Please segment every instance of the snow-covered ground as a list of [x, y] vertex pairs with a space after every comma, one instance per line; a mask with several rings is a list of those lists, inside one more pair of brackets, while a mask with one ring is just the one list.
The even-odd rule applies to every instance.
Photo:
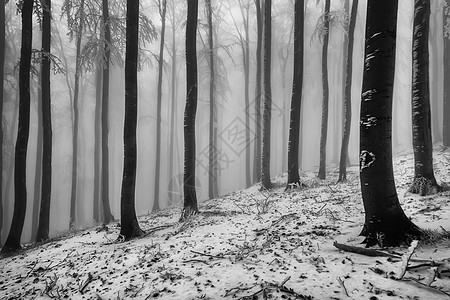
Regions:
[[[360, 247], [363, 238], [358, 236], [363, 226], [364, 214], [359, 185], [358, 167], [349, 168], [348, 183], [335, 185], [338, 169], [330, 167], [327, 180], [321, 182], [316, 179], [314, 172], [301, 173], [302, 180], [310, 186], [306, 189], [284, 192], [285, 176], [273, 179], [276, 186], [271, 192], [260, 192], [256, 186], [200, 204], [201, 214], [179, 224], [180, 208], [172, 208], [139, 218], [140, 226], [148, 232], [145, 237], [127, 242], [116, 242], [120, 229], [118, 224], [90, 229], [38, 246], [33, 246], [17, 255], [0, 260], [0, 299], [36, 299], [45, 298], [68, 299], [344, 299], [450, 299], [450, 278], [446, 276], [445, 259], [450, 259], [450, 240], [416, 248], [412, 257], [443, 262], [440, 267], [426, 267], [408, 270], [401, 281], [396, 279], [404, 268], [402, 261], [386, 257], [371, 257], [339, 250], [332, 245], [334, 241]], [[427, 197], [405, 194], [413, 174], [413, 156], [410, 152], [399, 155], [395, 158], [396, 183], [401, 203], [407, 215], [420, 227], [439, 230], [450, 230], [450, 192]], [[450, 181], [450, 151], [437, 147], [434, 154], [436, 178], [440, 181]], [[396, 252], [400, 256], [408, 252], [408, 247], [383, 250]], [[422, 284], [407, 279], [412, 277], [419, 279]], [[420, 264], [411, 260], [409, 266]], [[429, 288], [430, 278], [434, 280]]]

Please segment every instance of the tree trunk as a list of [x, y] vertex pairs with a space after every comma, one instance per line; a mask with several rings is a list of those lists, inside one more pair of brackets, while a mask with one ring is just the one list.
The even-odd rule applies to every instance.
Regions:
[[271, 83], [271, 45], [272, 41], [271, 36], [271, 11], [272, 5], [271, 0], [266, 0], [264, 7], [264, 104], [263, 119], [264, 123], [263, 126], [262, 159], [261, 173], [262, 179], [262, 187], [269, 190], [272, 186], [270, 175], [270, 167], [271, 123], [272, 98]]
[[177, 129], [175, 125], [177, 111], [176, 100], [176, 86], [177, 82], [176, 63], [176, 38], [175, 40], [176, 30], [175, 6], [176, 5], [172, 4], [172, 57], [171, 80], [171, 108], [170, 123], [169, 146], [169, 174], [171, 174], [169, 177], [169, 201], [168, 206], [172, 205], [174, 200], [174, 175], [174, 136]]
[[195, 123], [197, 106], [198, 84], [196, 43], [196, 39], [198, 12], [198, 0], [188, 1], [188, 7], [186, 27], [186, 60], [187, 90], [186, 102], [184, 118], [184, 175], [184, 202], [181, 220], [184, 220], [193, 214], [198, 213], [198, 210], [195, 181], [196, 150], [195, 131]]
[[19, 78], [19, 91], [20, 95], [19, 110], [19, 118], [18, 129], [15, 152], [14, 192], [14, 211], [11, 225], [8, 237], [1, 251], [3, 253], [9, 253], [17, 250], [21, 247], [20, 242], [25, 218], [27, 202], [26, 169], [26, 163], [30, 122], [30, 74], [32, 43], [32, 24], [33, 0], [24, 0], [22, 7], [22, 28], [21, 51]]
[[443, 145], [450, 148], [450, 10], [449, 6], [446, 6], [443, 13], [444, 19], [443, 23], [444, 27], [444, 62], [443, 60], [444, 68], [444, 85], [443, 114]]
[[421, 195], [421, 196], [434, 194], [440, 191], [441, 187], [437, 183], [434, 175], [433, 166], [433, 149], [431, 127], [430, 92], [429, 85], [429, 61], [428, 38], [430, 14], [430, 0], [415, 0], [415, 8], [413, 32], [412, 65], [412, 117], [413, 145], [415, 165], [415, 171], [414, 180], [409, 190], [412, 193]]
[[206, 5], [208, 28], [208, 42], [210, 77], [209, 94], [210, 98], [209, 133], [209, 177], [208, 184], [209, 198], [211, 199], [215, 198], [218, 194], [217, 186], [218, 178], [217, 151], [217, 112], [215, 96], [215, 73], [214, 50], [212, 16], [212, 9], [211, 0], [205, 0]]
[[255, 96], [255, 129], [254, 166], [254, 174], [253, 179], [255, 183], [261, 180], [261, 145], [262, 141], [261, 136], [262, 129], [261, 122], [261, 97], [262, 85], [261, 87], [262, 79], [262, 47], [263, 29], [262, 16], [261, 5], [260, 0], [255, 0], [256, 11], [257, 25], [257, 35], [256, 58], [256, 71]]
[[[36, 241], [41, 241], [49, 239], [49, 228], [51, 195], [52, 161], [52, 132], [51, 109], [50, 71], [50, 60], [48, 56], [43, 56], [41, 73], [42, 79], [41, 95], [42, 101], [42, 115], [43, 137], [42, 173], [41, 201], [40, 205], [39, 224], [37, 232]], [[51, 47], [51, 0], [42, 0], [43, 15], [42, 22], [42, 51], [45, 53], [50, 53]]]
[[100, 213], [100, 202], [101, 196], [100, 192], [101, 186], [101, 134], [101, 119], [102, 79], [102, 64], [103, 63], [99, 62], [96, 69], [96, 103], [95, 107], [94, 128], [94, 181], [93, 204], [93, 218], [95, 223], [97, 224], [101, 222]]
[[431, 111], [433, 118], [431, 118], [432, 126], [432, 136], [435, 142], [441, 141], [441, 136], [439, 120], [438, 116], [439, 104], [439, 66], [439, 60], [438, 55], [439, 51], [438, 46], [438, 18], [431, 18], [434, 23], [433, 29], [430, 33], [430, 43], [432, 72], [431, 83], [431, 90], [430, 99]]
[[329, 27], [330, 0], [326, 0], [325, 4], [323, 36], [322, 59], [322, 77], [323, 95], [322, 112], [321, 127], [320, 150], [320, 158], [318, 178], [322, 179], [326, 179], [326, 147], [327, 141], [328, 119], [329, 94], [328, 71], [328, 55]]
[[102, 0], [102, 9], [104, 28], [105, 45], [104, 46], [104, 56], [105, 58], [102, 77], [103, 82], [102, 89], [102, 94], [101, 129], [102, 134], [101, 135], [102, 169], [101, 200], [101, 204], [103, 215], [103, 223], [107, 224], [114, 220], [114, 216], [112, 214], [110, 209], [109, 188], [109, 132], [109, 93], [110, 77], [109, 72], [110, 68], [111, 40], [111, 34], [109, 14], [109, 4], [108, 0]]
[[[42, 101], [43, 97], [42, 92], [43, 81], [42, 68], [40, 73], [38, 75], [38, 82], [39, 87], [37, 88], [38, 92], [37, 100], [37, 134], [36, 153], [35, 166], [34, 183], [33, 200], [32, 205], [31, 228], [31, 240], [36, 240], [36, 236], [39, 222], [39, 218], [41, 191], [42, 180], [41, 176], [42, 172], [43, 146], [43, 130]], [[44, 34], [42, 31], [42, 35]]]
[[[5, 51], [5, 21], [1, 21], [0, 24], [0, 118], [1, 122], [0, 127], [0, 149], [3, 149], [3, 119], [4, 85], [4, 73]], [[3, 219], [3, 215], [4, 211], [3, 206], [3, 150], [0, 153], [0, 170], [2, 170], [0, 173], [0, 248], [3, 244], [2, 241]], [[5, 20], [5, 4], [5, 0], [0, 0], [0, 20]]]
[[137, 143], [136, 139], [137, 117], [138, 98], [137, 89], [137, 75], [138, 55], [139, 39], [138, 41], [139, 23], [139, 0], [127, 0], [126, 37], [125, 80], [125, 108], [124, 131], [124, 159], [123, 176], [121, 194], [121, 227], [120, 236], [127, 240], [140, 236], [144, 233], [138, 223], [135, 210], [135, 189], [136, 177], [137, 155]]
[[76, 208], [77, 190], [78, 168], [78, 142], [79, 120], [79, 89], [81, 73], [81, 45], [83, 29], [84, 7], [84, 0], [81, 0], [79, 8], [79, 21], [78, 19], [79, 24], [77, 29], [76, 42], [76, 59], [75, 82], [74, 92], [73, 107], [73, 126], [72, 149], [72, 173], [71, 196], [70, 213], [69, 228], [74, 228], [76, 221]]
[[158, 211], [160, 208], [159, 201], [160, 195], [160, 170], [161, 148], [161, 116], [162, 94], [162, 83], [164, 56], [165, 31], [166, 13], [167, 0], [158, 1], [159, 9], [162, 25], [161, 29], [160, 42], [159, 54], [158, 67], [158, 75], [157, 98], [157, 104], [156, 133], [157, 137], [156, 142], [156, 155], [155, 166], [154, 199], [152, 211]]
[[246, 187], [250, 187], [252, 182], [251, 181], [251, 160], [250, 129], [250, 97], [249, 93], [250, 77], [250, 57], [249, 46], [250, 42], [249, 33], [249, 4], [245, 8], [245, 14], [242, 10], [242, 16], [243, 16], [245, 36], [243, 57], [244, 59], [244, 71], [245, 107], [245, 114], [246, 136], [246, 141], [247, 141], [245, 153], [246, 160], [246, 164], [245, 168], [246, 172]]
[[401, 244], [409, 239], [420, 235], [420, 229], [413, 224], [404, 213], [400, 205], [395, 186], [392, 162], [392, 107], [395, 64], [396, 32], [398, 0], [368, 0], [367, 14], [363, 84], [361, 98], [360, 127], [360, 181], [365, 213], [365, 223], [361, 235], [366, 236], [365, 242], [368, 247], [377, 244], [381, 246], [393, 246]]
[[341, 149], [340, 157], [339, 170], [339, 177], [338, 182], [344, 182], [346, 181], [348, 157], [348, 147], [350, 135], [351, 123], [351, 97], [352, 79], [353, 57], [354, 34], [357, 15], [358, 5], [358, 0], [353, 0], [351, 11], [349, 28], [348, 33], [348, 40], [346, 60], [345, 78], [344, 103], [343, 101], [344, 114], [343, 112], [344, 118]]
[[300, 187], [301, 185], [299, 173], [299, 156], [300, 118], [302, 94], [303, 74], [304, 37], [304, 0], [295, 1], [295, 14], [294, 37], [294, 63], [293, 80], [291, 106], [290, 117], [289, 140], [288, 149], [288, 179], [286, 189], [292, 188], [296, 186]]

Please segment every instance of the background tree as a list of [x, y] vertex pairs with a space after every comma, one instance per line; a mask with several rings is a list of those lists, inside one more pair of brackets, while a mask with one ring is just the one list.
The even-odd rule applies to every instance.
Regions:
[[261, 134], [262, 130], [261, 119], [261, 107], [262, 75], [262, 50], [263, 28], [263, 18], [260, 0], [255, 0], [256, 11], [257, 29], [257, 42], [256, 49], [256, 72], [255, 95], [255, 99], [254, 103], [255, 107], [255, 131], [254, 164], [254, 172], [253, 181], [258, 182], [261, 178], [261, 145], [262, 141]]
[[195, 128], [195, 123], [197, 106], [198, 86], [196, 42], [198, 11], [198, 0], [188, 1], [188, 6], [186, 28], [186, 73], [187, 83], [186, 104], [184, 118], [184, 178], [183, 182], [184, 198], [184, 202], [181, 220], [188, 218], [189, 216], [198, 212], [195, 177], [196, 153]]
[[420, 229], [413, 224], [404, 213], [399, 202], [395, 185], [392, 162], [392, 108], [395, 62], [397, 17], [398, 0], [369, 0], [367, 10], [365, 53], [360, 119], [360, 181], [365, 214], [365, 222], [361, 235], [366, 237], [364, 242], [368, 247], [377, 244], [384, 246], [392, 246], [401, 244], [407, 240], [420, 235]]
[[320, 145], [320, 154], [319, 171], [318, 176], [321, 180], [326, 178], [326, 148], [327, 140], [328, 118], [329, 87], [328, 78], [328, 46], [329, 38], [330, 20], [329, 22], [330, 14], [330, 0], [325, 0], [325, 10], [323, 15], [319, 21], [323, 27], [321, 30], [322, 40], [322, 95], [323, 99], [322, 106], [321, 132]]
[[10, 230], [6, 241], [1, 251], [3, 253], [13, 252], [21, 248], [20, 243], [25, 218], [27, 201], [26, 172], [26, 164], [28, 143], [30, 122], [30, 73], [32, 45], [32, 24], [33, 0], [23, 0], [21, 9], [22, 15], [22, 36], [19, 77], [20, 98], [19, 107], [19, 118], [18, 129], [15, 152], [14, 192], [14, 211]]
[[112, 45], [111, 38], [111, 23], [109, 11], [109, 0], [102, 0], [102, 12], [104, 36], [105, 41], [104, 45], [104, 61], [102, 77], [102, 92], [101, 115], [101, 149], [102, 157], [101, 164], [102, 168], [101, 185], [101, 199], [104, 224], [107, 224], [114, 220], [114, 216], [111, 213], [109, 191], [109, 138], [109, 101], [110, 71], [111, 49]]
[[0, 247], [2, 247], [3, 214], [3, 113], [4, 93], [4, 75], [5, 53], [5, 21], [6, 23], [5, 14], [5, 0], [0, 0], [0, 20], [4, 20], [0, 22], [0, 122], [1, 120], [0, 129], [0, 149], [2, 149], [0, 153], [0, 170], [2, 170], [0, 173]]
[[157, 126], [156, 131], [157, 137], [156, 142], [155, 175], [155, 180], [153, 212], [160, 209], [159, 203], [160, 193], [160, 168], [161, 146], [161, 115], [162, 93], [163, 68], [164, 60], [164, 50], [165, 36], [166, 22], [167, 0], [158, 0], [158, 8], [159, 14], [161, 18], [161, 26], [160, 43], [158, 63], [158, 75], [157, 98], [157, 116], [156, 120]]
[[218, 125], [217, 116], [217, 106], [215, 96], [216, 81], [215, 68], [214, 32], [212, 18], [213, 13], [212, 9], [211, 0], [205, 0], [206, 6], [208, 33], [209, 75], [210, 75], [209, 86], [209, 105], [210, 109], [209, 120], [209, 163], [208, 165], [209, 169], [208, 184], [209, 198], [212, 199], [218, 195], [218, 185], [217, 183], [218, 179], [217, 146], [217, 129]]
[[443, 142], [444, 146], [449, 147], [450, 145], [450, 84], [447, 83], [450, 81], [450, 7], [447, 3], [443, 10], [444, 40], [444, 88], [443, 111]]
[[299, 155], [300, 117], [302, 96], [303, 84], [303, 67], [304, 45], [304, 0], [297, 0], [295, 3], [294, 46], [294, 66], [292, 92], [290, 119], [290, 121], [288, 155], [288, 180], [286, 189], [301, 185], [299, 173]]
[[266, 0], [264, 6], [264, 93], [263, 130], [262, 153], [262, 160], [261, 173], [262, 187], [269, 189], [273, 186], [270, 177], [270, 167], [271, 123], [272, 98], [271, 83], [271, 49], [272, 45], [271, 32], [271, 14], [272, 4], [271, 0]]
[[144, 233], [138, 223], [135, 210], [135, 188], [136, 180], [137, 148], [136, 134], [137, 122], [137, 106], [138, 102], [137, 85], [138, 58], [139, 38], [139, 0], [127, 0], [126, 30], [126, 47], [125, 70], [125, 108], [124, 131], [124, 162], [121, 195], [121, 228], [120, 235], [126, 240], [140, 236]]
[[36, 240], [39, 241], [47, 240], [49, 236], [50, 211], [52, 175], [52, 131], [51, 108], [50, 74], [50, 57], [51, 35], [51, 0], [41, 0], [42, 12], [42, 49], [41, 78], [42, 122], [43, 131], [42, 166], [41, 189], [39, 220], [39, 223], [37, 231]]
[[357, 16], [358, 4], [358, 0], [353, 0], [352, 5], [350, 17], [350, 23], [348, 29], [348, 41], [346, 49], [347, 50], [346, 59], [344, 90], [343, 112], [344, 118], [341, 149], [339, 168], [339, 175], [338, 182], [345, 182], [346, 178], [348, 158], [348, 146], [350, 137], [351, 119], [351, 100], [352, 80], [353, 58], [353, 54], [354, 36], [356, 20]]
[[413, 183], [409, 189], [410, 193], [419, 194], [422, 196], [427, 195], [434, 194], [440, 191], [441, 187], [437, 184], [434, 174], [433, 165], [433, 149], [431, 127], [430, 93], [429, 86], [429, 60], [428, 39], [430, 12], [430, 0], [415, 0], [414, 12], [412, 62], [412, 129], [415, 173]]

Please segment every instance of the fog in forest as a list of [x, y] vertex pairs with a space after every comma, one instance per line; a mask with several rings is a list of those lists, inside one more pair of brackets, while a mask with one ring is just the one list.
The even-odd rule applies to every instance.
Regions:
[[[230, 0], [226, 1], [212, 1], [216, 68], [217, 132], [218, 194], [223, 195], [246, 187], [245, 152], [246, 146], [251, 148], [251, 170], [253, 184], [255, 122], [254, 118], [256, 23], [254, 1], [249, 1], [250, 63], [250, 140], [246, 140], [244, 86], [242, 50], [238, 42], [239, 32], [243, 31], [242, 16], [239, 3], [247, 1]], [[168, 1], [166, 22], [163, 84], [162, 88], [160, 181], [159, 208], [168, 207], [170, 197], [175, 205], [182, 206], [183, 152], [183, 121], [186, 93], [185, 35], [186, 1]], [[72, 151], [72, 101], [75, 67], [75, 41], [68, 33], [67, 19], [61, 12], [62, 1], [52, 1], [52, 51], [64, 73], [51, 74], [51, 87], [53, 143], [50, 234], [54, 235], [69, 229]], [[145, 14], [154, 28], [155, 39], [140, 43], [140, 70], [138, 76], [138, 162], [136, 185], [136, 211], [138, 216], [151, 213], [155, 199], [156, 123], [158, 60], [161, 20], [155, 1], [141, 1], [141, 13]], [[294, 0], [278, 1], [273, 1], [272, 18], [272, 83], [271, 176], [280, 175], [287, 171], [287, 151], [293, 67], [293, 22]], [[318, 170], [322, 105], [321, 54], [322, 45], [315, 27], [325, 7], [321, 1], [307, 1], [305, 12], [304, 71], [301, 126], [301, 170]], [[6, 43], [5, 88], [3, 119], [4, 137], [3, 191], [4, 213], [2, 237], [6, 238], [12, 220], [14, 197], [14, 149], [17, 132], [18, 102], [18, 63], [20, 56], [21, 21], [14, 1], [10, 1], [6, 6]], [[95, 116], [98, 74], [94, 54], [91, 67], [83, 66], [80, 82], [78, 153], [78, 178], [75, 228], [93, 226], [94, 189], [95, 185], [94, 167], [98, 160], [95, 156]], [[394, 91], [393, 136], [394, 153], [411, 149], [411, 46], [414, 0], [399, 0], [396, 71]], [[331, 9], [333, 16], [329, 36], [328, 65], [330, 92], [327, 151], [327, 172], [336, 172], [342, 136], [343, 59], [345, 30], [344, 0], [331, 0]], [[199, 92], [196, 125], [196, 169], [197, 195], [200, 202], [208, 198], [209, 94], [209, 73], [206, 47], [207, 33], [205, 2], [200, 0], [197, 44], [199, 79]], [[114, 61], [110, 70], [109, 127], [109, 172], [111, 212], [117, 220], [120, 216], [120, 205], [123, 159], [124, 89], [124, 69], [121, 63]], [[439, 1], [432, 1], [430, 36], [434, 36], [434, 44], [430, 46], [430, 82], [432, 113], [433, 139], [437, 142], [441, 140], [442, 124], [442, 88], [442, 66], [443, 42], [442, 6]], [[359, 113], [363, 66], [366, 1], [360, 1], [357, 17], [354, 44], [352, 96], [352, 122], [349, 149], [349, 158], [352, 165], [359, 164]], [[31, 86], [31, 123], [27, 162], [27, 211], [22, 242], [30, 242], [33, 214], [39, 205], [36, 198], [39, 193], [36, 171], [36, 161], [38, 129], [38, 62], [35, 62]], [[34, 16], [33, 49], [40, 49], [40, 30], [38, 20]], [[176, 42], [176, 82], [172, 82], [172, 41]], [[124, 11], [116, 12], [110, 7], [110, 14], [125, 18]], [[85, 33], [81, 43], [86, 44], [94, 33]], [[171, 114], [175, 114], [175, 127], [170, 126]], [[171, 105], [172, 92], [175, 92], [176, 106]], [[174, 144], [174, 155], [170, 158], [170, 142]], [[174, 141], [169, 140], [173, 129]], [[115, 54], [124, 58], [124, 52]]]

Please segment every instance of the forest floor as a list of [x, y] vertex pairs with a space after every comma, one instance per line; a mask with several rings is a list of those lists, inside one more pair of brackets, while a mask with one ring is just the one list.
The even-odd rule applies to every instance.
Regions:
[[[116, 242], [121, 228], [117, 223], [81, 231], [41, 245], [29, 245], [17, 255], [0, 260], [0, 299], [7, 299], [197, 299], [450, 299], [450, 239], [417, 246], [382, 249], [385, 253], [391, 253], [391, 257], [373, 257], [339, 250], [333, 246], [334, 242], [360, 247], [363, 238], [358, 236], [364, 223], [364, 213], [359, 185], [358, 166], [349, 167], [348, 183], [335, 184], [338, 174], [337, 168], [330, 168], [327, 180], [319, 181], [313, 172], [301, 173], [301, 179], [309, 186], [304, 189], [284, 192], [286, 176], [274, 178], [275, 188], [268, 192], [260, 192], [257, 186], [201, 203], [201, 213], [182, 223], [178, 222], [181, 208], [174, 207], [139, 218], [140, 225], [148, 233], [145, 237], [125, 242]], [[396, 156], [394, 166], [398, 193], [403, 208], [412, 221], [421, 227], [439, 232], [450, 231], [450, 193], [446, 192], [432, 196], [422, 197], [405, 193], [413, 175], [413, 154], [408, 152]], [[437, 146], [434, 156], [436, 178], [440, 181], [450, 181], [450, 151]], [[426, 261], [417, 262], [418, 257]]]

